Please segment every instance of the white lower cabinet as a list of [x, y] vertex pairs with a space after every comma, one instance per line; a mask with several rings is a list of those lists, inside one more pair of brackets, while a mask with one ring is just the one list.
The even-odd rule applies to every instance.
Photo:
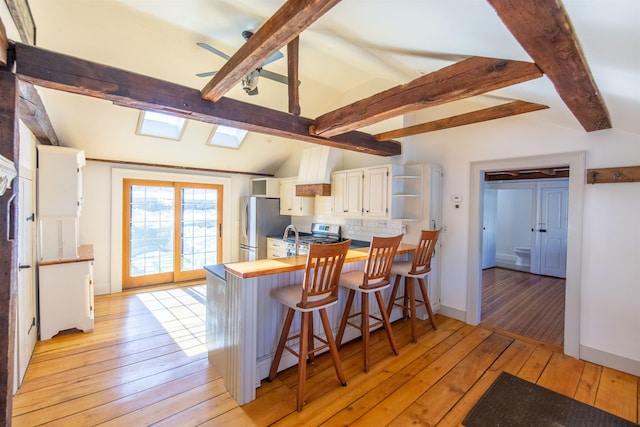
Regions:
[[267, 258], [280, 258], [287, 257], [287, 242], [281, 239], [273, 238], [267, 238]]
[[50, 339], [60, 331], [75, 328], [86, 332], [94, 329], [94, 305], [93, 260], [50, 263], [39, 266], [39, 297], [40, 319], [40, 340]]

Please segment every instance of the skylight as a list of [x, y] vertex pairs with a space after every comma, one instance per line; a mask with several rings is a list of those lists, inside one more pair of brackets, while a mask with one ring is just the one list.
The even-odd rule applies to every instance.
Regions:
[[137, 134], [176, 140], [180, 140], [184, 131], [186, 124], [186, 119], [166, 114], [150, 111], [141, 111], [139, 118], [136, 132]]
[[207, 142], [208, 145], [220, 147], [237, 149], [239, 147], [246, 136], [247, 131], [225, 126], [219, 125], [215, 126]]

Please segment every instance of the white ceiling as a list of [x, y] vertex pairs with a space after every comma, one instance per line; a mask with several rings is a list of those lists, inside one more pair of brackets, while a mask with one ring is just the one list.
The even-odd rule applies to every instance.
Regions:
[[[481, 56], [530, 61], [529, 57], [505, 27], [487, 2], [480, 0], [343, 0], [300, 35], [300, 89], [302, 116], [313, 118], [333, 109], [436, 70], [468, 56]], [[207, 83], [208, 79], [196, 77], [195, 73], [220, 69], [225, 60], [197, 46], [196, 42], [206, 42], [231, 56], [244, 42], [240, 32], [246, 29], [255, 30], [282, 5], [282, 0], [29, 0], [37, 29], [37, 46], [199, 89]], [[204, 146], [213, 125], [191, 121], [180, 142], [134, 135], [138, 112], [90, 98], [47, 90], [42, 92], [52, 122], [63, 145], [84, 148], [88, 158], [112, 159], [266, 173], [274, 173], [287, 156], [310, 144], [252, 133], [239, 151]], [[564, 0], [564, 4], [597, 84], [608, 108], [615, 128], [640, 134], [640, 24], [640, 2], [636, 0]], [[550, 105], [551, 109], [532, 113], [538, 119], [585, 132], [560, 99], [548, 78], [545, 77], [441, 108], [451, 114], [501, 102], [503, 98], [518, 99]], [[287, 112], [287, 90], [285, 85], [261, 78], [259, 84], [260, 95], [250, 97], [238, 86], [226, 96]], [[375, 132], [402, 127], [402, 119], [398, 118], [361, 130]], [[286, 74], [286, 58], [266, 66], [269, 71]], [[439, 109], [435, 108], [432, 115], [437, 118]]]

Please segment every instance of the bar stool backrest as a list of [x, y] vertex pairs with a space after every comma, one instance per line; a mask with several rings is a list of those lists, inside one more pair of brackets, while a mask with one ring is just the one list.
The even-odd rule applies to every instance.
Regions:
[[399, 245], [403, 236], [402, 234], [394, 237], [373, 237], [370, 247], [364, 271], [364, 275], [363, 282], [360, 288], [365, 289], [375, 289], [390, 284], [389, 278], [391, 267]]
[[431, 261], [439, 234], [441, 230], [422, 230], [420, 239], [415, 250], [411, 270], [408, 274], [415, 275], [419, 275], [429, 273], [431, 270]]
[[310, 244], [306, 263], [303, 283], [302, 285], [303, 289], [301, 301], [298, 306], [302, 308], [308, 309], [328, 304], [338, 299], [338, 282], [347, 252], [351, 243], [351, 239], [343, 242], [334, 244]]

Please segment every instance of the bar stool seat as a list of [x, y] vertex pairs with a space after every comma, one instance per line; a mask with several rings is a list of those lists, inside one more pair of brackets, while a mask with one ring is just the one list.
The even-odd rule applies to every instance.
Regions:
[[[343, 372], [337, 348], [333, 335], [326, 309], [338, 302], [338, 281], [351, 240], [335, 244], [310, 244], [306, 262], [303, 283], [272, 290], [271, 296], [288, 308], [282, 332], [272, 362], [269, 375], [269, 381], [273, 380], [276, 376], [283, 353], [285, 349], [298, 357], [297, 411], [301, 411], [304, 403], [307, 358], [312, 362], [317, 351], [329, 348], [339, 382], [346, 387], [346, 379]], [[318, 311], [322, 322], [325, 337], [314, 335], [313, 316], [314, 311]], [[289, 336], [290, 329], [296, 312], [301, 312], [300, 332]], [[299, 339], [299, 347], [297, 351], [286, 343], [294, 339]], [[321, 343], [316, 346], [316, 340]]]
[[[364, 371], [369, 372], [369, 357], [368, 350], [371, 327], [383, 325], [392, 351], [397, 355], [398, 351], [393, 334], [381, 292], [390, 286], [389, 277], [392, 263], [403, 235], [392, 237], [373, 237], [366, 262], [364, 270], [344, 273], [340, 276], [339, 285], [349, 290], [346, 305], [336, 339], [339, 347], [341, 344], [347, 324], [360, 330], [363, 343], [363, 351]], [[380, 313], [380, 317], [371, 314], [369, 308], [369, 294], [375, 294]], [[361, 293], [361, 312], [350, 314], [356, 292]], [[352, 322], [351, 319], [357, 317], [361, 318], [359, 323]]]
[[[422, 230], [421, 236], [414, 253], [412, 261], [404, 261], [394, 262], [391, 268], [391, 275], [395, 275], [394, 285], [392, 290], [387, 309], [388, 316], [390, 316], [394, 307], [398, 306], [402, 308], [404, 318], [409, 317], [411, 324], [411, 330], [412, 342], [417, 342], [416, 320], [417, 316], [417, 308], [423, 306], [426, 308], [431, 326], [435, 330], [437, 329], [425, 282], [425, 279], [431, 270], [431, 261], [440, 230]], [[416, 299], [414, 279], [418, 282], [422, 300]], [[404, 278], [404, 289], [403, 296], [396, 298], [402, 278]]]

